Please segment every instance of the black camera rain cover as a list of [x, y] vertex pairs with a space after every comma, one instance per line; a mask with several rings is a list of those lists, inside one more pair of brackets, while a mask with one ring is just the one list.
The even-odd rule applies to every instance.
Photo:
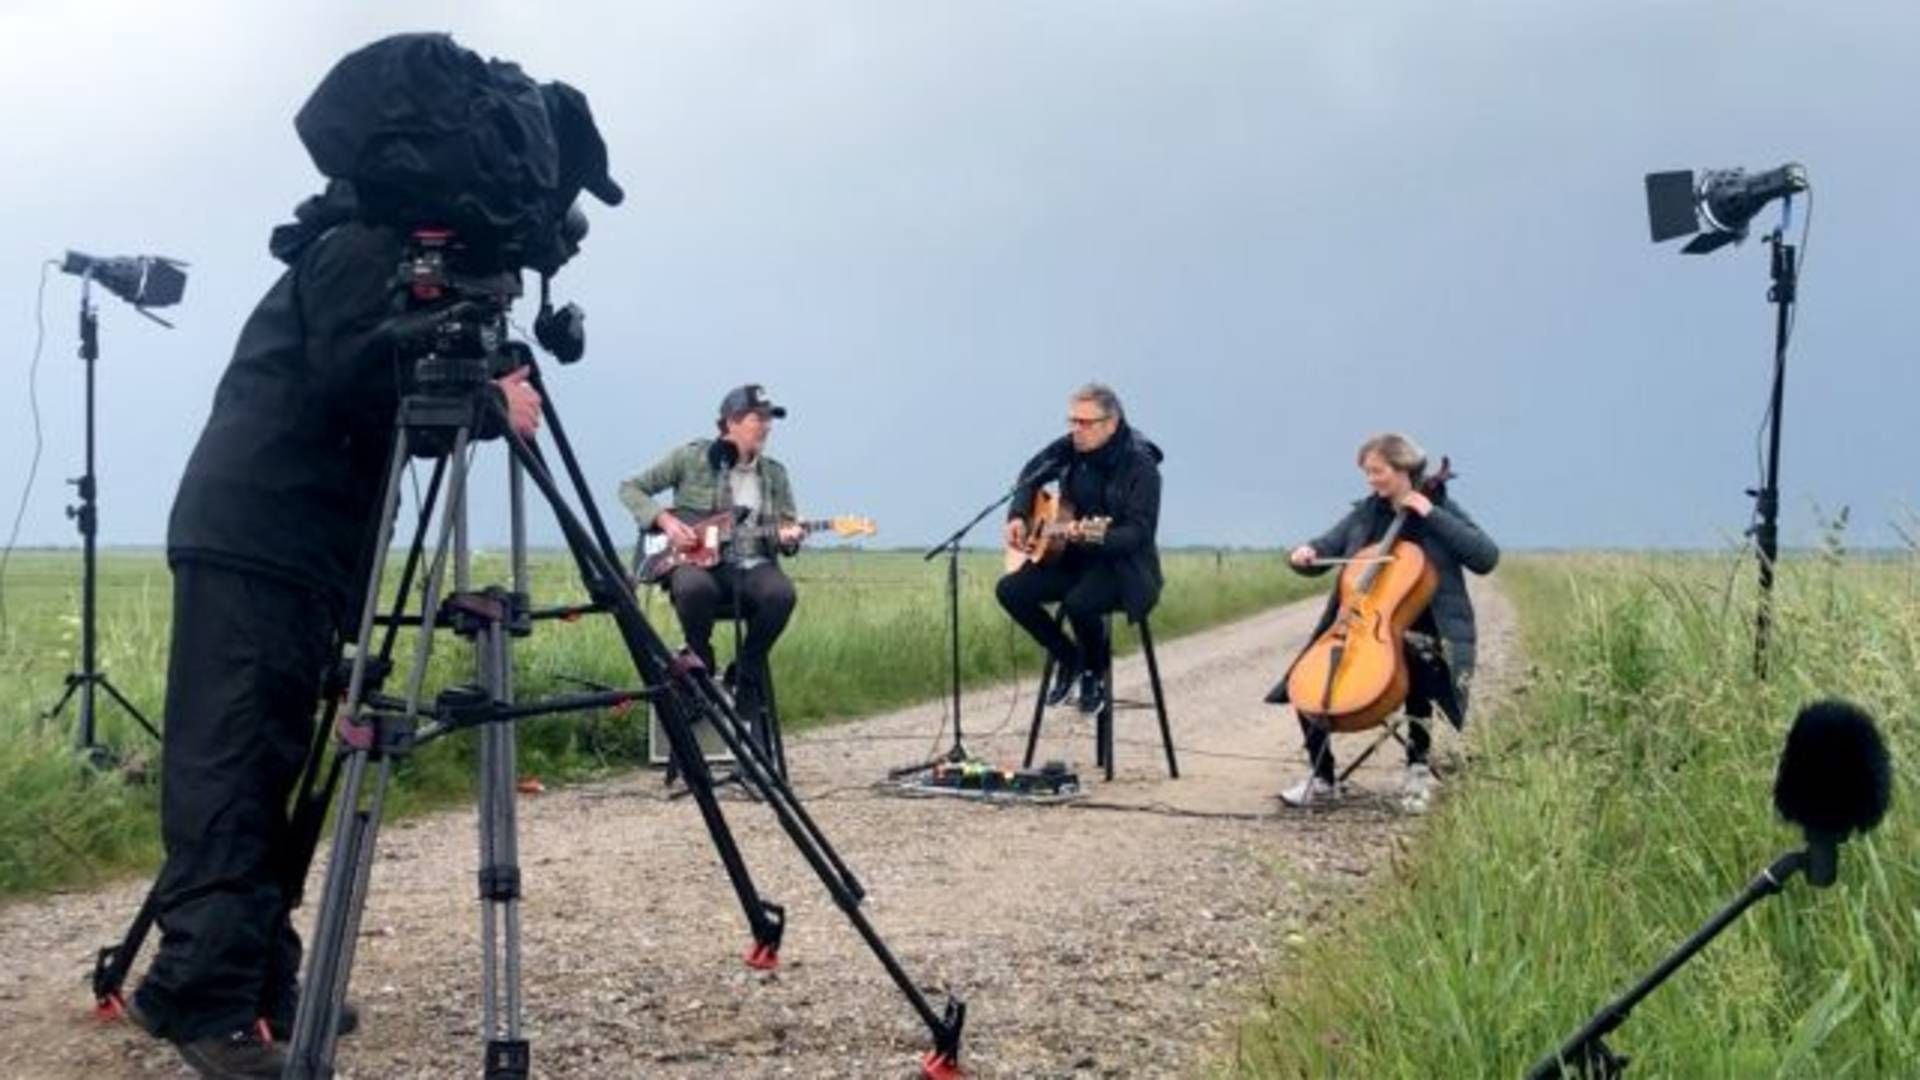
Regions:
[[385, 38], [349, 54], [334, 66], [295, 117], [295, 128], [319, 170], [328, 177], [352, 182], [363, 218], [411, 227], [430, 223], [488, 237], [505, 247], [537, 248], [550, 243], [573, 192], [560, 193], [561, 151], [553, 117], [541, 87], [511, 62], [483, 59], [443, 34], [403, 34]]

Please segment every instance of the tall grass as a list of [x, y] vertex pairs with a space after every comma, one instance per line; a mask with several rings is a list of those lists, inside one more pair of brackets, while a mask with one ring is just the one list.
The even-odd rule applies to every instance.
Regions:
[[[78, 557], [71, 554], [16, 554], [6, 580], [7, 625], [0, 639], [0, 895], [91, 881], [158, 863], [157, 788], [90, 772], [71, 751], [75, 706], [51, 723], [38, 717], [57, 697], [78, 656]], [[942, 695], [950, 678], [944, 562], [925, 563], [913, 554], [845, 549], [806, 553], [787, 564], [800, 592], [799, 607], [773, 658], [782, 722], [788, 730]], [[100, 664], [137, 705], [159, 724], [171, 611], [171, 579], [160, 554], [112, 553], [102, 558]], [[1315, 586], [1291, 574], [1278, 553], [1185, 551], [1166, 553], [1167, 589], [1153, 620], [1158, 636], [1169, 638], [1302, 596]], [[520, 766], [550, 781], [597, 774], [646, 760], [646, 713], [635, 710], [532, 720], [520, 725]], [[634, 669], [609, 618], [542, 623], [531, 638], [514, 644], [518, 685], [523, 696], [581, 689], [581, 683], [633, 686]], [[961, 562], [962, 677], [971, 686], [1019, 675], [1037, 679], [1039, 652], [1000, 611], [991, 591], [999, 575], [998, 556], [969, 552]], [[474, 772], [473, 740], [455, 737], [404, 760], [393, 804], [396, 814], [467, 797]], [[159, 749], [115, 705], [101, 701], [99, 736], [157, 778]], [[585, 601], [570, 564], [557, 554], [535, 558], [532, 591], [541, 606]], [[469, 678], [468, 652], [449, 636], [437, 644], [428, 686], [446, 686]], [[663, 595], [649, 588], [642, 595], [649, 618], [670, 642], [679, 642], [678, 624]], [[483, 554], [474, 561], [476, 582], [504, 581], [504, 559]], [[714, 636], [723, 660], [732, 647], [724, 626]], [[1119, 645], [1132, 647], [1132, 635], [1122, 630]]]
[[1920, 597], [1914, 561], [1848, 561], [1830, 553], [1783, 566], [1769, 680], [1754, 678], [1751, 566], [1745, 559], [1584, 557], [1514, 560], [1501, 573], [1520, 610], [1531, 669], [1518, 694], [1472, 734], [1472, 757], [1388, 886], [1277, 971], [1263, 1007], [1244, 1028], [1230, 1070], [1250, 1076], [1515, 1076], [1647, 971], [1799, 837], [1771, 816], [1770, 785], [1785, 731], [1800, 705], [1820, 696], [1845, 695], [1877, 713], [1896, 760], [1895, 808], [1878, 833], [1845, 846], [1839, 885], [1817, 892], [1801, 881], [1754, 909], [1644, 1002], [1610, 1041], [1641, 1076], [1920, 1076], [1920, 832], [1911, 821], [1920, 748], [1910, 706], [1920, 688]]

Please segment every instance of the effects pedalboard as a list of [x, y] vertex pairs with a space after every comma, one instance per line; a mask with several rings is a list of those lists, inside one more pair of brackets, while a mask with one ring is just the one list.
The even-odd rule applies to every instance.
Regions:
[[1076, 798], [1084, 794], [1077, 775], [1065, 762], [1053, 761], [1038, 769], [1007, 769], [985, 761], [969, 760], [964, 762], [943, 762], [935, 765], [904, 786], [915, 793], [1026, 801], [1047, 802]]

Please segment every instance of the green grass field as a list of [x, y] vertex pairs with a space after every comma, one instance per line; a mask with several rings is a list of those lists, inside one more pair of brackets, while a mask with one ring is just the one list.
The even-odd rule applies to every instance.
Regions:
[[1634, 1060], [1628, 1075], [1706, 1077], [1884, 1077], [1920, 1075], [1920, 831], [1912, 822], [1920, 748], [1911, 705], [1920, 689], [1920, 561], [1846, 559], [1834, 552], [1797, 558], [1782, 567], [1771, 679], [1753, 676], [1753, 565], [1731, 557], [1540, 557], [1503, 563], [1501, 581], [1518, 605], [1531, 668], [1522, 691], [1471, 732], [1470, 760], [1392, 876], [1330, 933], [1287, 956], [1222, 1071], [1248, 1076], [1514, 1077], [1650, 969], [1801, 836], [1774, 816], [1769, 792], [1785, 732], [1800, 706], [1820, 696], [1848, 696], [1878, 716], [1895, 760], [1894, 806], [1879, 831], [1842, 848], [1840, 883], [1822, 892], [1798, 880], [1735, 924], [1635, 1010], [1610, 1045]]
[[[158, 865], [157, 789], [84, 769], [72, 750], [77, 711], [72, 705], [52, 723], [38, 718], [61, 694], [64, 674], [78, 666], [79, 556], [75, 553], [16, 553], [5, 578], [6, 627], [0, 638], [0, 874], [0, 896], [94, 881]], [[799, 609], [773, 656], [783, 724], [787, 730], [941, 696], [949, 682], [944, 562], [925, 563], [915, 554], [828, 549], [804, 554], [787, 564], [800, 592]], [[113, 553], [101, 557], [100, 661], [111, 680], [157, 724], [160, 720], [171, 606], [171, 577], [159, 553]], [[1162, 640], [1306, 595], [1320, 586], [1291, 573], [1274, 552], [1173, 551], [1163, 555], [1169, 582], [1153, 623]], [[553, 781], [605, 773], [645, 760], [645, 713], [635, 710], [529, 721], [521, 726], [521, 770]], [[545, 623], [515, 652], [523, 696], [580, 688], [573, 680], [633, 686], [633, 668], [609, 619], [599, 616], [573, 623]], [[1039, 652], [1000, 611], [991, 591], [999, 573], [998, 555], [971, 553], [962, 567], [963, 680], [974, 685], [1012, 677], [1037, 678]], [[403, 762], [394, 804], [399, 813], [468, 797], [473, 770], [472, 739], [456, 736]], [[157, 776], [157, 747], [116, 705], [100, 708], [100, 737]], [[533, 590], [538, 605], [585, 601], [568, 563], [551, 553], [535, 559]], [[466, 652], [449, 636], [436, 649], [431, 686], [467, 679]], [[645, 591], [647, 614], [670, 642], [679, 642], [678, 625], [662, 594]], [[504, 559], [480, 555], [475, 562], [476, 582], [504, 581]], [[714, 636], [724, 658], [731, 640], [722, 627]], [[1120, 631], [1121, 648], [1134, 647], [1130, 631]]]

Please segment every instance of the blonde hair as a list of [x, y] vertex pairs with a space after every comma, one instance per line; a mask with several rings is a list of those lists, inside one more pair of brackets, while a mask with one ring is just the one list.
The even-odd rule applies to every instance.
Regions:
[[1370, 454], [1378, 454], [1390, 467], [1407, 474], [1416, 484], [1423, 478], [1427, 464], [1425, 452], [1407, 436], [1397, 433], [1382, 433], [1369, 438], [1362, 443], [1356, 455], [1356, 464], [1363, 465]]

